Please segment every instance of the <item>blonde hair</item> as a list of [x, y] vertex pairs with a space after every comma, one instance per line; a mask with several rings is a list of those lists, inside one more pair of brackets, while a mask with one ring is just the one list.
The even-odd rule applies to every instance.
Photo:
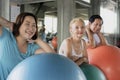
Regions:
[[85, 23], [81, 17], [76, 17], [78, 18], [73, 18], [70, 22], [69, 26], [71, 27], [72, 24], [78, 21], [81, 21], [84, 25], [85, 27]]

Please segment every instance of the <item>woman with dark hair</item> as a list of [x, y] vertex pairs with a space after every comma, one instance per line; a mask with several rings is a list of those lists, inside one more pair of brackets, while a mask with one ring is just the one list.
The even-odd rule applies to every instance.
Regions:
[[41, 40], [38, 36], [37, 20], [35, 16], [31, 13], [28, 13], [27, 12], [19, 14], [17, 18], [15, 23], [12, 23], [8, 21], [3, 18], [0, 18], [0, 24], [2, 25], [6, 25], [9, 29], [4, 28], [6, 27], [0, 26], [0, 80], [6, 80], [7, 77], [11, 70], [20, 62], [26, 58], [35, 54], [46, 53], [53, 53], [55, 52], [48, 44]]
[[86, 36], [84, 38], [85, 42], [86, 40], [87, 48], [95, 48], [102, 45], [106, 45], [107, 43], [104, 37], [100, 31], [103, 23], [103, 20], [101, 16], [97, 15], [92, 15], [89, 19], [88, 25], [86, 27]]

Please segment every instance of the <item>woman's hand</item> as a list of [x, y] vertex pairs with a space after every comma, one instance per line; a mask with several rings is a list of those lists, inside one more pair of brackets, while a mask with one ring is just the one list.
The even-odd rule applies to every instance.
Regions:
[[34, 43], [35, 41], [36, 40], [28, 39], [27, 38], [28, 43]]
[[84, 60], [82, 61], [88, 63], [88, 59], [85, 57], [81, 58]]
[[42, 39], [38, 37], [36, 40], [31, 39], [27, 39], [28, 42], [31, 43], [37, 43], [38, 45], [39, 41], [42, 41]]
[[85, 57], [81, 57], [83, 58], [79, 58], [74, 62], [78, 65], [80, 65], [84, 62], [88, 63], [88, 59]]

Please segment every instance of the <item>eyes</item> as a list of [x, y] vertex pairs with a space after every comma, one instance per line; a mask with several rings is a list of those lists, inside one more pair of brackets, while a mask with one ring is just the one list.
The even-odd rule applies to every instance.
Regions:
[[28, 26], [35, 27], [36, 27], [36, 24], [32, 24], [28, 22], [27, 23], [26, 21], [25, 26], [30, 27]]
[[82, 26], [75, 26], [75, 29], [84, 29], [86, 27]]
[[101, 24], [96, 24], [98, 23], [92, 25], [97, 26], [101, 27], [103, 25]]

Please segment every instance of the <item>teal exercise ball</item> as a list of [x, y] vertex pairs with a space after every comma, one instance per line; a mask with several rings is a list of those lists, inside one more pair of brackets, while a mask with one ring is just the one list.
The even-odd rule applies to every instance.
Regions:
[[84, 63], [79, 66], [81, 68], [85, 75], [87, 79], [88, 80], [107, 80], [104, 74], [100, 69], [95, 66], [94, 66], [90, 64]]
[[86, 78], [84, 74], [80, 68], [71, 60], [61, 55], [52, 53], [48, 54], [46, 53], [42, 53], [44, 54], [40, 54], [32, 56], [24, 60], [17, 65], [11, 72], [8, 76], [7, 80], [86, 80]]

